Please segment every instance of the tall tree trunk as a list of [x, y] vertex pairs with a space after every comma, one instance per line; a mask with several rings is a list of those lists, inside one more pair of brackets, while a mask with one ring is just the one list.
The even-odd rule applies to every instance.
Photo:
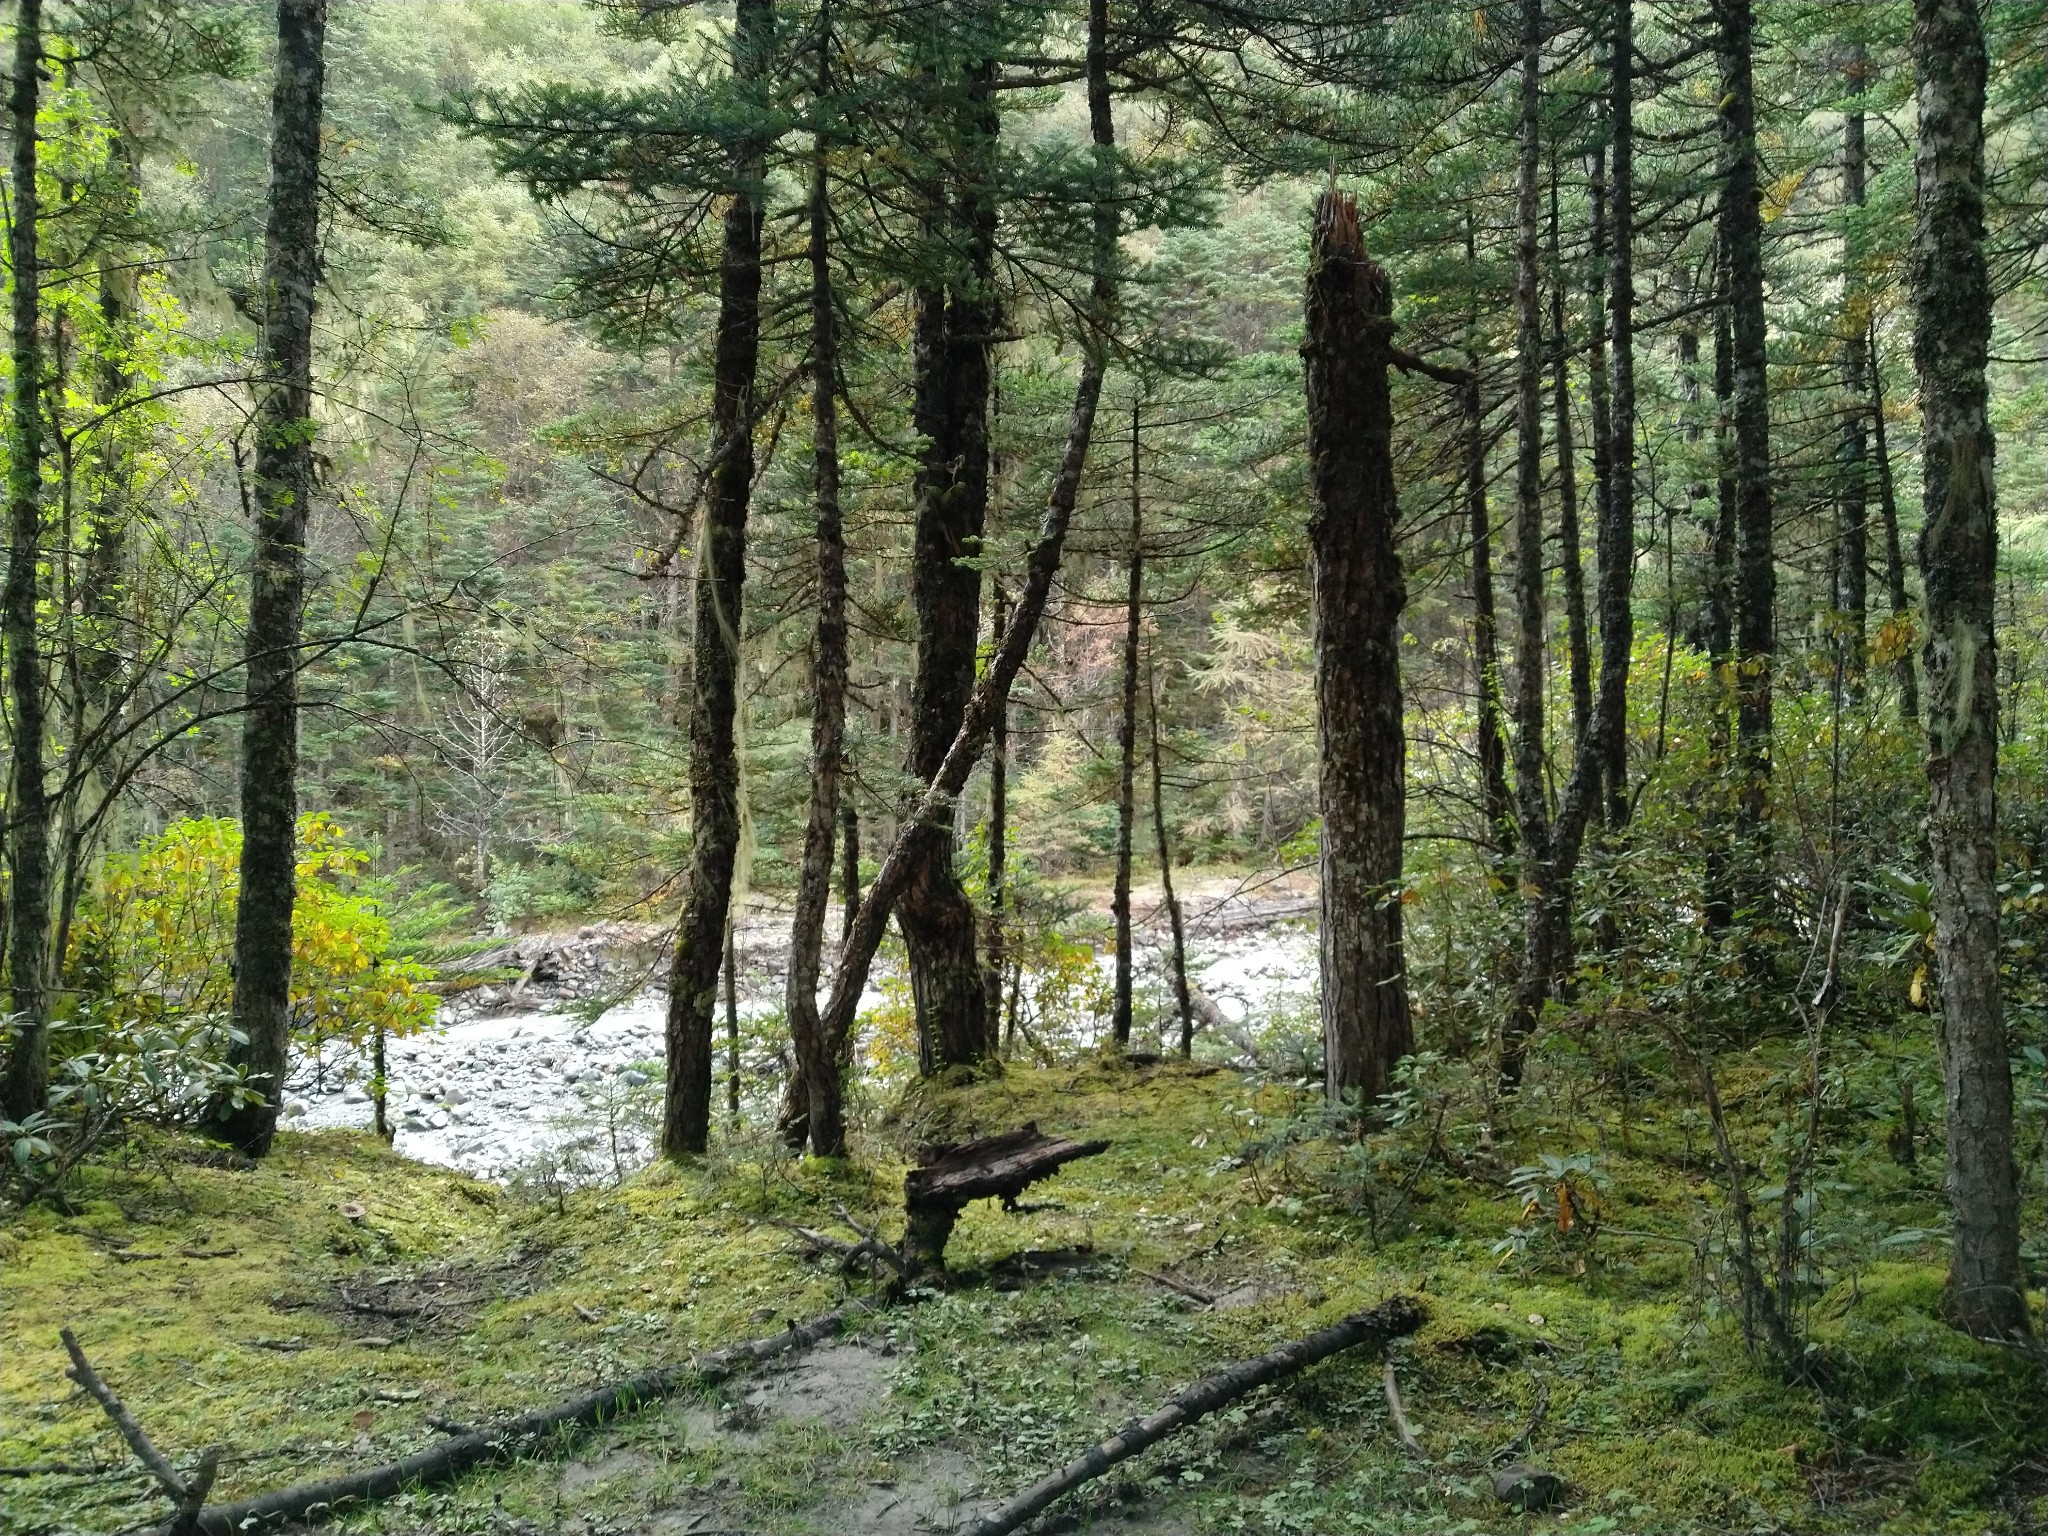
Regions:
[[1721, 91], [1721, 185], [1719, 219], [1731, 323], [1736, 497], [1735, 615], [1736, 769], [1738, 776], [1738, 831], [1747, 905], [1761, 908], [1768, 861], [1769, 782], [1771, 775], [1775, 588], [1762, 230], [1752, 59], [1753, 24], [1751, 0], [1716, 0], [1719, 16], [1718, 49]]
[[[1596, 99], [1592, 107], [1598, 137], [1589, 159], [1590, 256], [1586, 294], [1588, 397], [1595, 533], [1604, 522], [1610, 502], [1612, 420], [1607, 318], [1608, 244], [1607, 112], [1605, 102]], [[1596, 43], [1596, 58], [1605, 61], [1607, 38]]]
[[[1519, 1082], [1522, 1046], [1539, 1021], [1568, 932], [1568, 895], [1555, 877], [1546, 765], [1546, 615], [1541, 474], [1542, 444], [1542, 344], [1538, 256], [1538, 188], [1542, 30], [1542, 0], [1522, 0], [1515, 307], [1517, 327], [1517, 459], [1515, 592], [1517, 613], [1515, 768], [1522, 862], [1520, 883], [1524, 905], [1523, 964], [1503, 1036], [1503, 1083]], [[1604, 762], [1591, 742], [1581, 741], [1576, 755]]]
[[1140, 407], [1134, 402], [1131, 421], [1130, 514], [1119, 746], [1118, 834], [1112, 904], [1115, 933], [1115, 969], [1111, 1036], [1120, 1049], [1129, 1047], [1132, 1025], [1133, 1001], [1131, 898], [1132, 854], [1135, 817], [1135, 783], [1140, 630], [1144, 555], [1141, 482], [1141, 440]]
[[[1632, 482], [1633, 428], [1632, 370], [1617, 345], [1617, 386], [1609, 420], [1609, 453], [1622, 452], [1600, 506], [1598, 594], [1602, 647], [1592, 717], [1559, 805], [1533, 858], [1525, 848], [1526, 911], [1522, 968], [1503, 1033], [1498, 1076], [1505, 1092], [1520, 1087], [1527, 1044], [1541, 1018], [1569, 933], [1573, 882], [1589, 821], [1601, 811], [1604, 768], [1623, 759], [1631, 655], [1634, 533]], [[1540, 345], [1535, 266], [1535, 213], [1541, 26], [1540, 0], [1524, 0], [1520, 265], [1517, 294], [1518, 321], [1532, 355]], [[1633, 100], [1633, 16], [1631, 0], [1618, 0], [1613, 8], [1611, 113], [1616, 146], [1616, 207], [1630, 188]], [[1535, 656], [1542, 640], [1541, 499], [1520, 512], [1519, 543], [1537, 552], [1538, 569], [1533, 576], [1518, 575], [1523, 645]], [[1522, 381], [1523, 412], [1540, 434], [1540, 360], [1532, 360]], [[1541, 786], [1521, 792], [1526, 826], [1543, 805]], [[1631, 218], [1617, 216], [1618, 245], [1628, 242]], [[1633, 343], [1626, 313], [1616, 340]], [[1540, 700], [1528, 712], [1540, 731]], [[1631, 267], [1625, 254], [1616, 265], [1625, 278]]]
[[1399, 658], [1399, 619], [1407, 595], [1394, 537], [1398, 511], [1391, 450], [1392, 411], [1388, 383], [1391, 297], [1386, 275], [1365, 253], [1354, 199], [1330, 191], [1318, 199], [1307, 284], [1304, 345], [1311, 505], [1309, 528], [1320, 756], [1321, 852], [1321, 970], [1326, 1090], [1333, 1101], [1352, 1099], [1367, 1107], [1390, 1090], [1394, 1065], [1414, 1047], [1403, 951], [1401, 883], [1405, 816], [1405, 743]]
[[[848, 793], [842, 797], [841, 836], [842, 853], [841, 876], [842, 921], [840, 938], [843, 945], [850, 936], [857, 920], [861, 901], [860, 870], [860, 818], [848, 782]], [[852, 769], [851, 761], [843, 761], [842, 777], [850, 776]]]
[[1627, 821], [1631, 803], [1628, 787], [1626, 699], [1633, 644], [1632, 579], [1612, 579], [1614, 572], [1632, 571], [1635, 554], [1635, 466], [1633, 93], [1635, 53], [1632, 0], [1614, 0], [1610, 114], [1612, 142], [1611, 215], [1612, 255], [1609, 267], [1609, 300], [1613, 388], [1607, 457], [1611, 479], [1595, 540], [1600, 569], [1601, 689], [1608, 701], [1608, 728], [1598, 746], [1609, 830], [1619, 830]]
[[[826, 1050], [816, 1008], [825, 921], [830, 893], [844, 758], [848, 668], [847, 586], [837, 430], [837, 330], [830, 262], [830, 197], [828, 143], [822, 122], [814, 134], [808, 206], [811, 321], [813, 480], [815, 536], [819, 589], [813, 660], [814, 696], [811, 729], [811, 792], [795, 897], [785, 1003], [797, 1064], [783, 1126], [786, 1141], [799, 1150], [807, 1133], [819, 1156], [843, 1155], [844, 1131], [839, 1065]], [[822, 113], [830, 95], [830, 20], [822, 24], [816, 109]]]
[[1992, 300], [1984, 252], [1984, 106], [1987, 63], [1980, 13], [1973, 0], [1915, 0], [1914, 43], [1918, 113], [1916, 220], [1910, 269], [1915, 311], [1915, 359], [1921, 401], [1924, 523], [1920, 553], [1929, 631], [1924, 648], [1931, 847], [1948, 1135], [1947, 1190], [1954, 1234], [1945, 1300], [1950, 1320], [1975, 1335], [2010, 1338], [2030, 1332], [2020, 1251], [2009, 1048], [2000, 995], [1996, 823], [1997, 714], [1994, 458], [1985, 373], [1992, 322]]
[[725, 1018], [727, 1082], [727, 1108], [729, 1121], [734, 1124], [739, 1122], [741, 1105], [741, 1057], [737, 989], [737, 953], [734, 929], [738, 913], [729, 911], [724, 943], [722, 974]]
[[[671, 1158], [705, 1151], [708, 1144], [713, 1083], [713, 1019], [742, 821], [735, 728], [748, 510], [754, 468], [753, 407], [760, 329], [762, 190], [766, 152], [759, 138], [747, 136], [736, 147], [733, 168], [737, 185], [725, 211], [714, 349], [714, 457], [695, 572], [690, 719], [692, 843], [684, 906], [671, 967], [666, 1028], [667, 1063], [661, 1148]], [[736, 0], [732, 46], [733, 75], [751, 100], [768, 72], [774, 19], [771, 0]]]
[[231, 1018], [240, 1039], [231, 1059], [246, 1071], [252, 1098], [222, 1114], [219, 1129], [227, 1141], [249, 1156], [266, 1154], [274, 1135], [289, 1045], [295, 875], [298, 741], [298, 654], [304, 598], [304, 549], [314, 477], [312, 430], [312, 330], [319, 270], [320, 139], [323, 115], [326, 0], [279, 0], [277, 61], [272, 107], [271, 175], [263, 283], [264, 313], [254, 474], [255, 546], [245, 647], [246, 689], [240, 785], [243, 838], [234, 944], [235, 980]]
[[[1909, 622], [1912, 609], [1907, 587], [1892, 461], [1888, 451], [1881, 360], [1876, 350], [1874, 324], [1868, 348], [1872, 430], [1882, 529], [1886, 547], [1888, 606], [1895, 625]], [[1905, 724], [1916, 726], [1920, 723], [1920, 694], [1916, 662], [1910, 647], [1904, 648], [1895, 667], [1900, 691], [1900, 715]]]
[[[912, 686], [909, 773], [920, 785], [930, 783], [958, 732], [974, 681], [978, 645], [981, 573], [978, 563], [988, 507], [990, 356], [999, 317], [993, 274], [996, 217], [988, 163], [999, 125], [992, 97], [994, 66], [985, 60], [970, 67], [961, 142], [974, 141], [957, 190], [932, 227], [939, 240], [963, 240], [957, 264], [963, 273], [948, 290], [929, 285], [919, 292], [914, 338], [915, 420], [927, 447], [917, 475], [912, 591], [917, 630], [917, 664]], [[950, 823], [921, 839], [921, 859], [896, 911], [908, 955], [922, 1074], [980, 1060], [987, 1051], [986, 986], [977, 960], [975, 913], [954, 869], [955, 842]]]
[[1516, 845], [1516, 827], [1506, 774], [1506, 744], [1502, 732], [1502, 702], [1497, 609], [1492, 562], [1491, 517], [1487, 494], [1487, 465], [1476, 357], [1469, 360], [1474, 377], [1461, 388], [1461, 411], [1465, 453], [1464, 480], [1466, 493], [1473, 620], [1472, 646], [1476, 693], [1476, 734], [1482, 810], [1491, 847], [1503, 859], [1511, 857]]
[[1048, 495], [1046, 509], [1010, 626], [962, 715], [960, 726], [921, 795], [910, 803], [842, 950], [822, 1023], [834, 1053], [845, 1049], [868, 973], [888, 920], [929, 859], [929, 844], [948, 837], [955, 805], [1034, 640], [1060, 566], [1092, 438], [1110, 341], [1118, 318], [1119, 163], [1116, 156], [1108, 66], [1106, 0], [1091, 0], [1086, 71], [1091, 136], [1099, 185], [1092, 214], [1091, 279], [1080, 370], [1062, 453]]
[[38, 575], [41, 558], [42, 363], [39, 328], [38, 159], [36, 131], [42, 51], [41, 0], [19, 0], [9, 110], [12, 139], [9, 257], [13, 278], [8, 436], [9, 566], [0, 614], [7, 654], [7, 681], [12, 730], [6, 849], [10, 877], [6, 915], [9, 1006], [18, 1017], [1, 1099], [8, 1119], [20, 1121], [44, 1107], [48, 1090], [46, 955], [49, 909], [48, 801], [45, 783], [43, 681], [37, 634]]
[[1171, 978], [1179, 1030], [1179, 1052], [1183, 1058], [1191, 1058], [1194, 1020], [1191, 991], [1188, 980], [1184, 914], [1172, 882], [1172, 856], [1164, 808], [1162, 763], [1157, 685], [1148, 646], [1146, 676], [1153, 824], [1164, 904], [1169, 917], [1171, 940]]
[[1711, 696], [1707, 737], [1711, 781], [1704, 839], [1703, 878], [1703, 915], [1707, 931], [1718, 935], [1730, 925], [1734, 910], [1730, 848], [1734, 822], [1727, 794], [1733, 741], [1731, 726], [1736, 686], [1734, 648], [1735, 614], [1736, 483], [1732, 426], [1734, 377], [1732, 329], [1726, 295], [1726, 269], [1718, 241], [1715, 265], [1714, 358], [1716, 493], [1714, 522], [1710, 533], [1706, 582]]
[[1566, 612], [1569, 681], [1574, 742], [1586, 740], [1592, 715], [1592, 690], [1589, 634], [1569, 379], [1569, 346], [1566, 327], [1565, 277], [1561, 254], [1556, 169], [1553, 157], [1550, 193], [1549, 233], [1549, 263], [1551, 270], [1551, 333], [1553, 353], [1553, 408], [1559, 500], [1559, 552]]
[[[1006, 956], [1007, 852], [1008, 708], [1006, 699], [997, 707], [991, 727], [986, 850], [987, 870], [987, 895], [984, 925], [984, 972], [993, 1049], [1000, 1051], [1002, 1042], [994, 1037], [1001, 1018]], [[992, 642], [999, 651], [1005, 639], [1008, 618], [1006, 590], [999, 579], [993, 583]]]
[[1867, 352], [1869, 308], [1860, 265], [1862, 243], [1855, 221], [1865, 203], [1865, 116], [1860, 103], [1869, 68], [1865, 48], [1859, 41], [1851, 48], [1845, 83], [1857, 102], [1844, 117], [1842, 195], [1851, 220], [1844, 237], [1844, 297], [1843, 374], [1846, 399], [1839, 444], [1840, 489], [1837, 516], [1838, 556], [1834, 603], [1845, 682], [1860, 696], [1867, 648], [1868, 571]]

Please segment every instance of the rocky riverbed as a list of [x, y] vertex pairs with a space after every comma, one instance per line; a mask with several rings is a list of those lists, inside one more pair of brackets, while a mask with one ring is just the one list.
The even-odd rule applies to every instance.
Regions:
[[[387, 1115], [400, 1153], [495, 1180], [524, 1176], [575, 1183], [613, 1178], [648, 1161], [658, 1111], [666, 999], [657, 986], [661, 932], [651, 925], [600, 924], [569, 934], [527, 935], [470, 963], [521, 975], [447, 1000], [434, 1029], [389, 1045]], [[1297, 1019], [1313, 1004], [1316, 969], [1313, 897], [1292, 880], [1198, 889], [1187, 896], [1190, 962], [1207, 1049], [1238, 1057], [1256, 1056], [1274, 1038], [1273, 1021]], [[776, 1093], [784, 1066], [757, 1020], [779, 1024], [787, 943], [786, 916], [761, 906], [748, 912], [736, 935], [745, 1084], [756, 1099]], [[330, 1052], [298, 1062], [288, 1089], [284, 1124], [296, 1128], [367, 1127], [372, 1120], [367, 1061]], [[1140, 925], [1135, 952], [1140, 993], [1167, 995], [1167, 936], [1161, 920]], [[883, 1000], [871, 987], [865, 1006]]]

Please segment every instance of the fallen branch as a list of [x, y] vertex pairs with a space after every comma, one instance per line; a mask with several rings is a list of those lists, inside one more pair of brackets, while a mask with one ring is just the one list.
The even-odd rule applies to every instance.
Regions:
[[1205, 1305], [1213, 1305], [1217, 1298], [1216, 1293], [1165, 1274], [1133, 1267], [1132, 1273], [1193, 1299]]
[[[404, 1490], [448, 1481], [477, 1466], [515, 1456], [522, 1446], [558, 1429], [595, 1426], [669, 1396], [685, 1386], [721, 1382], [742, 1368], [832, 1338], [877, 1307], [875, 1302], [859, 1299], [776, 1334], [723, 1349], [684, 1363], [667, 1365], [494, 1426], [453, 1436], [397, 1462], [273, 1492], [208, 1510], [190, 1523], [190, 1530], [213, 1536], [229, 1536], [257, 1527], [326, 1518], [344, 1506], [388, 1497]], [[154, 1536], [181, 1536], [176, 1522], [159, 1528]]]
[[1414, 1332], [1426, 1318], [1422, 1305], [1411, 1297], [1397, 1296], [1366, 1312], [1355, 1314], [1326, 1329], [1254, 1359], [1239, 1362], [1192, 1385], [1145, 1419], [1135, 1421], [1059, 1471], [968, 1527], [962, 1536], [1007, 1536], [1068, 1493], [1175, 1432], [1264, 1385], [1293, 1376], [1331, 1356], [1362, 1344], [1379, 1343]]
[[1520, 1433], [1493, 1452], [1489, 1458], [1490, 1462], [1499, 1463], [1530, 1448], [1547, 1415], [1549, 1396], [1547, 1383], [1539, 1377], [1536, 1382], [1536, 1392], [1530, 1420]]
[[1383, 1348], [1383, 1387], [1392, 1422], [1403, 1448], [1418, 1459], [1427, 1460], [1427, 1455], [1407, 1419], [1398, 1386], [1392, 1348], [1390, 1344]]
[[73, 1364], [65, 1373], [100, 1404], [125, 1441], [174, 1504], [174, 1515], [166, 1530], [176, 1536], [196, 1529], [196, 1519], [217, 1475], [221, 1452], [215, 1447], [204, 1452], [190, 1479], [181, 1478], [118, 1397], [95, 1372], [69, 1326], [60, 1329], [60, 1338]]

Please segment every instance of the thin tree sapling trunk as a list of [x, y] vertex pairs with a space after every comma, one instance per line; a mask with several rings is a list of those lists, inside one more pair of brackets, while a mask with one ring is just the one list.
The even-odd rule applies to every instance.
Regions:
[[1569, 345], [1566, 326], [1564, 270], [1561, 257], [1557, 178], [1553, 158], [1550, 194], [1549, 233], [1549, 264], [1552, 272], [1550, 320], [1553, 363], [1552, 386], [1559, 511], [1559, 558], [1563, 581], [1568, 654], [1568, 670], [1574, 742], [1586, 740], [1592, 716], [1592, 678], [1573, 426], [1570, 396]]
[[1922, 572], [1928, 622], [1922, 657], [1926, 686], [1929, 815], [1948, 1151], [1946, 1182], [1953, 1237], [1944, 1304], [1953, 1323], [1976, 1336], [2017, 1337], [2031, 1332], [2019, 1242], [2020, 1199], [2015, 1165], [2010, 1050], [2001, 999], [1996, 788], [1999, 709], [1995, 626], [1998, 531], [1994, 495], [1994, 450], [1985, 373], [1992, 323], [1992, 296], [1984, 249], [1984, 111], [1987, 59], [1980, 11], [1973, 0], [1915, 0], [1913, 41], [1918, 111], [1916, 218], [1910, 265], [1923, 444]]
[[1385, 273], [1364, 251], [1355, 199], [1328, 191], [1317, 202], [1307, 286], [1304, 342], [1311, 507], [1309, 527], [1322, 813], [1320, 958], [1326, 1089], [1331, 1100], [1369, 1106], [1391, 1089], [1394, 1065], [1414, 1047], [1403, 951], [1401, 886], [1405, 808], [1405, 744], [1399, 658], [1399, 619], [1407, 595], [1394, 537], [1398, 510], [1391, 449], [1392, 411], [1388, 382], [1392, 298]]
[[1838, 452], [1840, 483], [1837, 514], [1837, 561], [1834, 604], [1845, 679], [1851, 692], [1860, 695], [1866, 666], [1868, 589], [1868, 399], [1866, 381], [1868, 366], [1868, 303], [1860, 270], [1861, 240], [1856, 222], [1866, 201], [1865, 116], [1860, 102], [1869, 66], [1864, 44], [1852, 45], [1844, 83], [1857, 100], [1844, 117], [1842, 195], [1850, 220], [1844, 239], [1844, 327], [1842, 364], [1845, 396]]
[[[995, 711], [990, 734], [986, 853], [987, 873], [984, 930], [984, 967], [988, 996], [988, 1020], [993, 1031], [1001, 1019], [1006, 956], [1007, 886], [1007, 783], [1009, 760], [1007, 699]], [[992, 643], [999, 651], [1004, 641], [1008, 620], [1006, 591], [1000, 579], [993, 582]], [[999, 1055], [1003, 1048], [1000, 1038], [993, 1043]]]
[[1158, 695], [1151, 654], [1148, 647], [1146, 681], [1152, 801], [1152, 813], [1163, 899], [1169, 918], [1171, 938], [1171, 974], [1179, 1031], [1179, 1054], [1185, 1059], [1191, 1057], [1194, 1026], [1194, 1013], [1188, 977], [1184, 914], [1172, 882], [1172, 857], [1164, 806]]
[[[1881, 361], [1876, 348], [1873, 323], [1868, 350], [1871, 404], [1872, 444], [1879, 495], [1880, 518], [1886, 549], [1887, 598], [1893, 624], [1903, 626], [1911, 621], [1912, 607], [1906, 581], [1906, 561], [1903, 553], [1892, 461], [1888, 449]], [[1911, 727], [1920, 725], [1920, 694], [1917, 663], [1911, 645], [1902, 647], [1896, 667], [1902, 721]]]
[[319, 275], [320, 140], [323, 115], [326, 0], [279, 0], [277, 61], [272, 106], [271, 176], [262, 287], [263, 312], [254, 476], [255, 544], [245, 645], [246, 695], [240, 770], [242, 844], [234, 942], [233, 1063], [245, 1071], [250, 1096], [222, 1114], [218, 1131], [240, 1152], [257, 1157], [267, 1152], [275, 1132], [289, 1044], [296, 848], [299, 644], [303, 611], [305, 546], [314, 480], [312, 404], [312, 328]]

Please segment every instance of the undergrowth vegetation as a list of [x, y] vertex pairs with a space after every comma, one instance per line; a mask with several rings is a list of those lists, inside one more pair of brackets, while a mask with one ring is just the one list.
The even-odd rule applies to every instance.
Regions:
[[[118, 1531], [161, 1511], [96, 1407], [66, 1383], [56, 1329], [69, 1323], [101, 1371], [175, 1458], [226, 1448], [218, 1500], [408, 1453], [440, 1435], [805, 1317], [867, 1286], [805, 1259], [777, 1220], [830, 1227], [837, 1206], [894, 1231], [908, 1149], [1021, 1123], [1112, 1139], [1108, 1154], [1069, 1166], [1022, 1215], [971, 1206], [948, 1248], [958, 1284], [878, 1315], [859, 1340], [874, 1372], [821, 1419], [752, 1418], [749, 1378], [639, 1414], [516, 1465], [346, 1515], [352, 1531], [645, 1530], [715, 1508], [752, 1531], [826, 1531], [901, 1482], [1004, 1495], [1226, 1360], [1261, 1351], [1401, 1289], [1425, 1296], [1432, 1320], [1393, 1360], [1426, 1460], [1407, 1455], [1390, 1429], [1378, 1358], [1342, 1358], [1168, 1442], [1103, 1486], [1081, 1515], [1161, 1531], [1478, 1531], [1518, 1518], [1562, 1530], [2030, 1530], [2046, 1519], [2039, 1469], [2048, 1444], [2039, 1356], [1969, 1340], [1940, 1321], [1937, 1162], [1896, 1163], [1881, 1142], [1817, 1183], [1821, 1289], [1801, 1297], [1800, 1324], [1817, 1366], [1795, 1382], [1744, 1350], [1711, 1138], [1647, 1080], [1628, 1121], [1574, 1093], [1567, 1049], [1494, 1127], [1445, 1108], [1471, 1079], [1426, 1057], [1379, 1130], [1333, 1136], [1318, 1093], [1202, 1065], [1134, 1069], [1112, 1059], [907, 1089], [845, 1165], [764, 1160], [743, 1136], [697, 1167], [657, 1166], [614, 1186], [522, 1195], [402, 1160], [367, 1136], [292, 1134], [263, 1166], [239, 1168], [179, 1137], [146, 1138], [80, 1173], [70, 1212], [32, 1207], [7, 1226], [3, 1463], [69, 1469], [13, 1482], [5, 1529]], [[1523, 1438], [1572, 1488], [1563, 1517], [1505, 1516], [1487, 1488], [1495, 1453]], [[1744, 1148], [1768, 1161], [1775, 1104], [1768, 1057], [1725, 1090]]]

